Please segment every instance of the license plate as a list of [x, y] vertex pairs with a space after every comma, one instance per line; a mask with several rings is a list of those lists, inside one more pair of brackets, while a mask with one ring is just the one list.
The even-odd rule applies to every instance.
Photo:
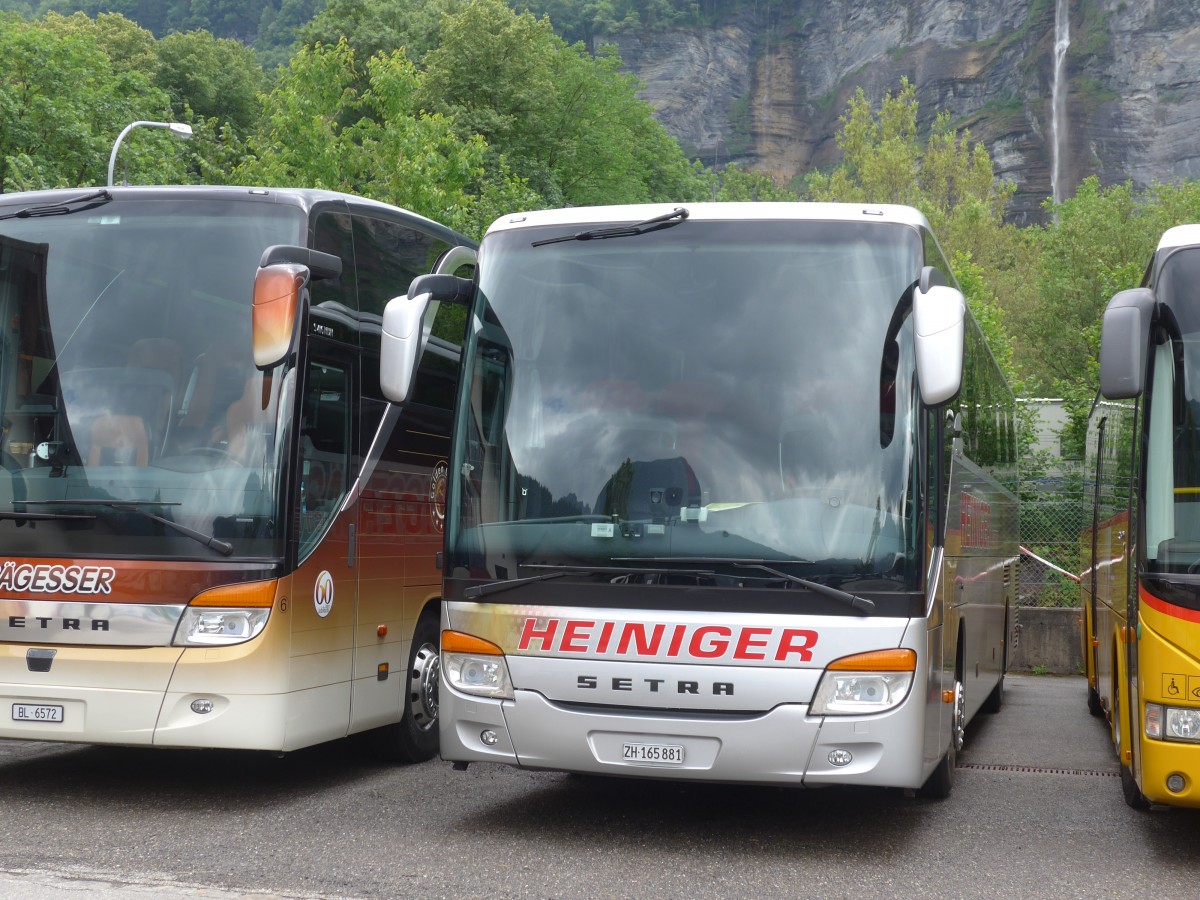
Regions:
[[14, 703], [12, 707], [12, 720], [17, 721], [28, 721], [60, 723], [64, 721], [64, 707], [60, 705], [39, 705]]
[[648, 743], [633, 743], [625, 742], [623, 746], [622, 760], [629, 762], [662, 765], [682, 765], [685, 757], [685, 749], [683, 745]]

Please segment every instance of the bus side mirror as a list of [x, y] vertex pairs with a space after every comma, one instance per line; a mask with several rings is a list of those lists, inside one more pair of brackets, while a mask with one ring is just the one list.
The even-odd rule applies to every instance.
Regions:
[[959, 393], [962, 384], [966, 305], [963, 295], [956, 289], [945, 285], [931, 284], [927, 290], [914, 290], [912, 313], [917, 373], [920, 386], [921, 399], [926, 405], [936, 406], [949, 400]]
[[404, 404], [409, 398], [423, 342], [421, 324], [428, 306], [432, 301], [468, 304], [475, 290], [471, 281], [447, 274], [429, 274], [413, 279], [406, 296], [395, 298], [388, 303], [383, 313], [380, 368], [380, 386], [383, 394], [391, 403]]
[[1114, 296], [1106, 308], [1103, 318], [1100, 354], [1100, 389], [1103, 396], [1111, 400], [1136, 398], [1142, 394], [1145, 386], [1145, 353], [1149, 343], [1149, 330], [1153, 316], [1154, 294], [1149, 288], [1137, 288], [1120, 292]]
[[337, 256], [304, 247], [288, 245], [271, 245], [263, 251], [254, 283], [252, 313], [253, 354], [256, 366], [263, 371], [280, 363], [295, 349], [300, 324], [307, 309], [309, 280], [337, 279], [342, 273], [342, 260]]
[[307, 287], [310, 275], [308, 267], [293, 263], [277, 263], [258, 269], [254, 283], [252, 313], [253, 354], [255, 365], [261, 370], [269, 369], [284, 360], [295, 349], [300, 322], [307, 303]]

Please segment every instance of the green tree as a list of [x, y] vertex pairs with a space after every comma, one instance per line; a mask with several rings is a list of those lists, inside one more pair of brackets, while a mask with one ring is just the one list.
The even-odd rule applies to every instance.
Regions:
[[779, 187], [771, 176], [765, 173], [748, 171], [737, 165], [732, 164], [725, 167], [715, 178], [716, 200], [734, 202], [761, 201], [796, 201], [798, 198], [794, 191], [784, 187]]
[[136, 72], [153, 79], [158, 69], [158, 58], [154, 34], [122, 15], [114, 13], [101, 13], [93, 18], [82, 12], [76, 12], [66, 17], [50, 11], [41, 22], [41, 26], [60, 34], [87, 35], [107, 55], [112, 71], [117, 74]]
[[580, 44], [568, 45], [555, 35], [548, 19], [515, 13], [499, 0], [474, 0], [458, 12], [443, 17], [439, 46], [425, 56], [426, 76], [423, 96], [429, 107], [454, 120], [462, 135], [482, 134], [492, 151], [507, 158], [513, 169], [551, 205], [641, 202], [652, 200], [688, 200], [703, 197], [708, 186], [637, 94], [641, 83], [620, 72], [620, 59], [607, 47], [594, 57]]
[[266, 79], [254, 51], [238, 41], [215, 37], [207, 31], [168, 34], [158, 42], [156, 48], [158, 60], [156, 83], [169, 94], [177, 117], [187, 118], [187, 110], [204, 119], [215, 119], [232, 126], [241, 133], [248, 132], [256, 123], [260, 110], [258, 95], [266, 86]]
[[390, 52], [403, 48], [410, 59], [419, 65], [426, 54], [441, 42], [441, 31], [443, 16], [462, 11], [471, 0], [331, 0], [309, 23], [297, 29], [298, 40], [303, 46], [312, 47], [318, 44], [334, 45], [343, 39], [364, 59], [381, 52]]
[[345, 40], [336, 45], [301, 49], [266, 99], [262, 124], [251, 140], [252, 156], [235, 169], [234, 177], [247, 183], [317, 187], [340, 190], [399, 205], [460, 229], [478, 232], [480, 212], [531, 198], [518, 181], [500, 169], [487, 174], [482, 167], [487, 144], [478, 136], [461, 139], [444, 116], [423, 112], [416, 101], [421, 76], [401, 51], [378, 55], [362, 63]]
[[264, 66], [270, 68], [286, 65], [301, 28], [312, 20], [325, 5], [324, 0], [281, 0], [277, 8], [273, 3], [267, 3], [262, 10], [254, 45]]
[[1157, 184], [1139, 192], [1130, 182], [1104, 187], [1094, 175], [1084, 180], [1073, 196], [1054, 209], [1047, 202], [1047, 210], [1056, 218], [1037, 233], [1041, 252], [1037, 275], [1041, 302], [1019, 310], [1017, 325], [1028, 346], [1029, 366], [1037, 380], [1063, 398], [1070, 417], [1063, 441], [1069, 452], [1081, 454], [1086, 433], [1086, 421], [1098, 387], [1098, 356], [1103, 312], [1114, 293], [1138, 285], [1162, 232], [1175, 225], [1200, 221], [1200, 182]]
[[[44, 188], [104, 184], [110, 146], [124, 126], [133, 120], [170, 118], [170, 104], [166, 95], [142, 71], [116, 71], [97, 34], [61, 17], [40, 24], [12, 14], [0, 16], [0, 192]], [[120, 161], [132, 180], [141, 183], [178, 181], [185, 176], [186, 157], [170, 137], [162, 133], [141, 129], [122, 145]]]
[[957, 133], [945, 112], [936, 116], [924, 145], [918, 137], [918, 104], [914, 86], [903, 78], [898, 92], [885, 94], [877, 113], [859, 87], [841, 118], [837, 141], [844, 154], [842, 162], [829, 173], [811, 173], [805, 180], [806, 194], [816, 201], [907, 204], [922, 211], [947, 256], [975, 316], [1010, 378], [1017, 377], [1014, 345], [1003, 310], [1033, 288], [1033, 280], [1028, 274], [1028, 255], [1022, 251], [1026, 243], [1017, 229], [1002, 220], [1015, 186], [997, 181], [985, 146], [971, 143], [969, 132]]

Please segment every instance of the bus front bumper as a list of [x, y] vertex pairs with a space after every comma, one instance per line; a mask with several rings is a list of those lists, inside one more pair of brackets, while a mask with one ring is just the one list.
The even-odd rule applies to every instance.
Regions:
[[[1150, 802], [1182, 807], [1200, 808], [1200, 744], [1147, 739], [1142, 742], [1140, 789]], [[1168, 788], [1168, 780], [1175, 775], [1182, 777], [1183, 790], [1173, 791]]]
[[[860, 717], [809, 717], [806, 704], [783, 704], [759, 715], [715, 716], [705, 714], [585, 708], [553, 703], [537, 692], [518, 690], [510, 702], [469, 697], [443, 684], [441, 688], [441, 756], [455, 762], [487, 761], [532, 768], [635, 777], [815, 786], [837, 784], [915, 788], [922, 784], [928, 767], [922, 757], [922, 706], [911, 697], [892, 712]], [[627, 745], [655, 748], [682, 748], [682, 761], [665, 763], [630, 760]]]

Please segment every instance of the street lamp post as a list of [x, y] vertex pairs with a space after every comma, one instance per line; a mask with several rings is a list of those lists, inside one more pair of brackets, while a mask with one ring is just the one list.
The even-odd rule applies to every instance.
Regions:
[[119, 148], [124, 138], [134, 129], [138, 127], [146, 127], [166, 129], [180, 139], [189, 139], [193, 133], [191, 127], [187, 124], [171, 122], [135, 121], [124, 128], [115, 141], [109, 158], [107, 177], [107, 187], [113, 187], [113, 181], [114, 169]]

